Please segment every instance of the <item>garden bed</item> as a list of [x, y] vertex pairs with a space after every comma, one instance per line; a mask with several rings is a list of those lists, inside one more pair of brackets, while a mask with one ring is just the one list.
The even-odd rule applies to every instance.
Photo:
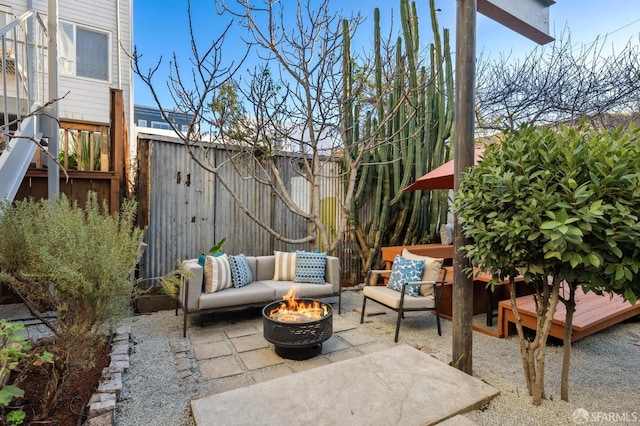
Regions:
[[[84, 407], [97, 389], [103, 369], [109, 365], [110, 360], [108, 342], [95, 351], [95, 365], [88, 370], [71, 374], [62, 386], [58, 402], [51, 415], [45, 422], [36, 424], [65, 425], [83, 424], [85, 417], [78, 423], [79, 416], [87, 414], [88, 407]], [[25, 425], [30, 424], [36, 413], [41, 410], [42, 398], [46, 377], [41, 369], [33, 368], [18, 386], [26, 392], [24, 396], [19, 402], [26, 414]], [[15, 379], [15, 371], [11, 378], [10, 382]]]

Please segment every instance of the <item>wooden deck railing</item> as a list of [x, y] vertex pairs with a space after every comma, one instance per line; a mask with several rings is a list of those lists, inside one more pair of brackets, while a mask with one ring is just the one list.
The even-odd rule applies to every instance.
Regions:
[[[119, 211], [122, 198], [127, 194], [126, 178], [127, 174], [127, 129], [122, 90], [111, 89], [110, 98], [111, 107], [109, 124], [80, 123], [61, 120], [60, 124], [58, 161], [65, 172], [60, 172], [60, 192], [65, 193], [69, 199], [76, 201], [81, 205], [85, 203], [88, 191], [97, 192], [99, 201], [106, 200], [112, 212]], [[48, 196], [48, 188], [47, 157], [39, 150], [34, 157], [17, 194], [15, 199], [30, 198], [43, 198]]]
[[[111, 155], [109, 132], [109, 126], [105, 125], [97, 125], [78, 123], [73, 123], [61, 121], [59, 135], [59, 154], [58, 159], [61, 167], [68, 171], [72, 170], [85, 171], [110, 171]], [[39, 148], [34, 158], [33, 168], [38, 169], [43, 169], [43, 159]]]

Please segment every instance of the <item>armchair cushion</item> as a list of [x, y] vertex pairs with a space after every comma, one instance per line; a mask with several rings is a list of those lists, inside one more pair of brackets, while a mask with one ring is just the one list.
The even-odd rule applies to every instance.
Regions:
[[[404, 283], [421, 281], [423, 274], [425, 262], [422, 260], [410, 260], [396, 254], [393, 264], [387, 287], [393, 290], [402, 291], [402, 286]], [[405, 290], [406, 294], [415, 297], [419, 296], [419, 285], [406, 285]]]
[[[400, 308], [400, 292], [383, 286], [365, 286], [363, 289], [363, 295], [384, 305], [396, 310]], [[435, 307], [435, 297], [405, 297], [403, 305], [403, 308], [407, 310], [420, 310], [431, 309]]]
[[224, 289], [233, 287], [231, 276], [230, 263], [229, 265], [228, 255], [224, 254], [220, 256], [206, 256], [204, 267], [204, 289], [205, 293], [212, 293]]
[[[410, 252], [406, 249], [403, 249], [402, 256], [403, 257], [410, 260], [424, 260], [424, 269], [421, 281], [437, 281], [440, 276], [440, 272], [444, 259], [440, 258], [430, 258], [432, 257], [418, 255]], [[421, 285], [419, 291], [420, 295], [425, 296], [432, 296], [434, 291], [434, 287], [429, 285]]]
[[274, 281], [292, 281], [295, 277], [297, 265], [297, 257], [296, 253], [291, 253], [278, 251], [274, 251], [275, 264], [275, 268], [273, 278]]
[[229, 262], [231, 271], [231, 275], [233, 286], [237, 288], [242, 287], [248, 284], [253, 281], [253, 278], [250, 267], [244, 254], [241, 254], [236, 256], [229, 256]]

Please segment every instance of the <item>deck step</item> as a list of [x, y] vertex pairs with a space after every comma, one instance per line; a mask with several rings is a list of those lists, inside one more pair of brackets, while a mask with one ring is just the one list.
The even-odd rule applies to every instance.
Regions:
[[[585, 293], [580, 287], [576, 291], [576, 309], [572, 322], [572, 342], [580, 339], [640, 314], [640, 302], [633, 306], [618, 295], [611, 296], [608, 294], [598, 295], [592, 292]], [[533, 296], [529, 295], [520, 297], [516, 299], [519, 312], [523, 320], [523, 326], [535, 330], [536, 322], [536, 311]], [[515, 321], [510, 300], [498, 302], [498, 333], [502, 338], [508, 335]], [[566, 314], [565, 306], [560, 302], [555, 313], [550, 335], [559, 339], [563, 339]]]

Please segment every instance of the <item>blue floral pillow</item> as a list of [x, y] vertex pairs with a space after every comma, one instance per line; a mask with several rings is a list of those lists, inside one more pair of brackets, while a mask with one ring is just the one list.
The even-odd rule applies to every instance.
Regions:
[[[424, 260], [409, 260], [399, 255], [395, 255], [393, 265], [387, 287], [394, 290], [401, 291], [403, 283], [410, 282], [421, 281], [423, 276], [424, 264]], [[405, 293], [414, 297], [419, 297], [419, 290], [420, 286], [416, 285], [407, 285], [405, 288]]]
[[253, 281], [252, 274], [248, 263], [244, 253], [236, 256], [229, 256], [229, 261], [233, 286], [234, 287], [238, 288], [246, 285]]

